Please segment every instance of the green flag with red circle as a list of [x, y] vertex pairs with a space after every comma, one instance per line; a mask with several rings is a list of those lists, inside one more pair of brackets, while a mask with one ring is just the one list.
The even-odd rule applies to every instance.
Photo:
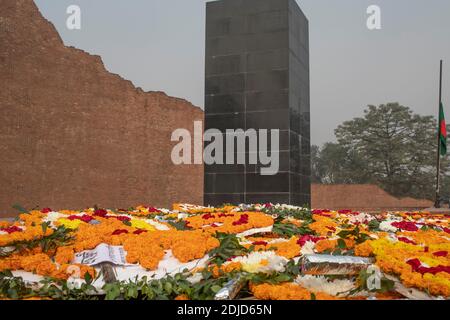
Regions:
[[441, 103], [440, 102], [439, 121], [439, 136], [440, 152], [441, 156], [445, 156], [447, 153], [447, 133], [445, 117], [444, 112], [443, 104]]

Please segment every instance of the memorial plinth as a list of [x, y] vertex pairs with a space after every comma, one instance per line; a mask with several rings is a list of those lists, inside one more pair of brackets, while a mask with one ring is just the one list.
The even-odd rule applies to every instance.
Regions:
[[261, 175], [261, 164], [205, 164], [205, 204], [216, 205], [224, 203], [259, 203], [263, 202], [286, 203], [297, 205], [310, 204], [310, 104], [309, 81], [309, 41], [308, 20], [294, 0], [222, 0], [207, 3], [206, 22], [206, 75], [205, 98], [205, 130], [217, 129], [225, 133], [226, 129], [259, 129], [279, 130], [279, 148], [275, 151], [279, 158], [279, 171], [273, 175]]

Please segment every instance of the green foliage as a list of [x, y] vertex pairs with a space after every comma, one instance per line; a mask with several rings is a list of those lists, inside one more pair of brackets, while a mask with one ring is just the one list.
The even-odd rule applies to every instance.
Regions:
[[220, 242], [220, 246], [210, 251], [209, 254], [211, 258], [211, 262], [220, 266], [230, 258], [237, 256], [248, 254], [250, 250], [240, 245], [239, 241], [235, 234], [231, 234], [221, 233], [217, 232], [215, 236]]
[[39, 283], [39, 289], [34, 289], [28, 286], [21, 277], [14, 277], [10, 271], [5, 271], [0, 273], [0, 297], [14, 299], [24, 299], [32, 297], [50, 298], [60, 300], [91, 300], [99, 298], [94, 294], [98, 293], [93, 285], [92, 286], [93, 280], [92, 278], [87, 272], [84, 278], [85, 282], [78, 289], [68, 285], [68, 281], [50, 278], [46, 278]]
[[368, 223], [369, 230], [373, 232], [380, 231], [379, 226], [380, 226], [380, 222], [378, 220], [374, 219], [372, 220]]
[[[370, 183], [378, 185], [391, 194], [398, 197], [409, 196], [417, 198], [432, 198], [435, 174], [435, 157], [437, 140], [436, 136], [437, 124], [433, 117], [414, 114], [411, 109], [396, 103], [389, 103], [385, 105], [376, 106], [370, 105], [364, 112], [364, 116], [347, 121], [342, 124], [335, 130], [337, 143], [327, 143], [321, 149], [313, 146], [312, 163], [314, 180], [320, 183], [341, 184], [353, 184]], [[443, 158], [442, 169], [444, 173], [443, 182], [443, 190], [450, 191], [450, 164], [447, 158]]]
[[300, 262], [297, 263], [292, 260], [290, 260], [285, 267], [285, 272], [278, 272], [270, 274], [263, 273], [253, 274], [245, 274], [244, 276], [246, 280], [252, 283], [257, 284], [266, 283], [273, 284], [277, 284], [287, 282], [291, 282], [295, 280], [300, 274], [301, 267], [300, 266]]
[[28, 213], [28, 210], [24, 208], [24, 207], [19, 204], [15, 204], [11, 207], [14, 209], [18, 211], [20, 212], [18, 213]]
[[263, 212], [270, 215], [275, 215], [279, 218], [293, 218], [301, 220], [312, 221], [312, 214], [310, 209], [305, 206], [304, 208], [300, 209], [277, 208], [273, 206], [274, 207], [265, 208], [261, 211]]
[[187, 230], [191, 229], [187, 226], [187, 222], [183, 220], [180, 220], [176, 221], [168, 221], [169, 224], [178, 230], [184, 231], [182, 230]]
[[387, 278], [380, 273], [379, 285], [380, 284], [379, 288], [370, 287], [370, 289], [368, 284], [372, 281], [369, 279], [375, 275], [365, 270], [361, 270], [358, 276], [357, 282], [359, 283], [358, 287], [346, 293], [346, 294], [350, 296], [362, 291], [365, 291], [373, 293], [385, 293], [393, 291], [395, 284], [395, 282]]
[[[353, 238], [357, 244], [363, 243], [364, 242], [370, 239], [370, 238], [367, 234], [363, 233], [361, 233], [359, 228], [358, 226], [351, 230], [343, 230], [337, 234], [342, 239], [338, 239], [340, 240], [344, 239]], [[343, 240], [341, 243], [343, 242], [345, 247], [345, 243]], [[338, 240], [338, 245], [339, 245], [339, 241]], [[340, 247], [339, 247], [339, 248], [344, 249]]]
[[32, 290], [27, 287], [22, 279], [23, 278], [18, 278], [14, 277], [10, 271], [0, 272], [0, 297], [12, 299], [17, 299], [23, 297], [27, 297], [31, 295]]
[[[0, 252], [0, 257], [4, 257], [10, 255], [15, 252], [28, 249], [32, 249], [40, 246], [44, 253], [55, 249], [61, 246], [67, 245], [73, 240], [73, 236], [71, 234], [71, 230], [64, 227], [65, 226], [60, 226], [50, 235], [35, 239], [31, 240], [23, 241], [19, 241], [9, 244], [8, 247], [15, 248], [5, 253]], [[44, 234], [49, 227], [49, 223], [42, 223], [41, 226]]]
[[282, 223], [283, 219], [284, 218], [277, 218], [274, 223], [272, 232], [282, 237], [289, 238], [293, 236], [304, 235], [311, 235], [316, 234], [308, 227], [308, 223], [304, 223], [302, 226], [298, 226], [294, 224], [290, 223]]

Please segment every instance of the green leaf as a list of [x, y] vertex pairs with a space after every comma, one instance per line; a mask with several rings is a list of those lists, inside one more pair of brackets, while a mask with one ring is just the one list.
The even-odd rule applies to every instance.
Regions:
[[342, 249], [346, 249], [347, 247], [347, 246], [344, 240], [342, 239], [338, 239], [337, 243], [338, 247], [338, 248]]
[[178, 230], [182, 230], [180, 231], [186, 230], [190, 230], [190, 228], [186, 226], [186, 221], [180, 220], [178, 221], [169, 221], [168, 223], [172, 226]]
[[217, 285], [213, 285], [211, 288], [211, 292], [212, 290], [215, 294], [216, 293], [222, 289], [221, 287]]
[[21, 213], [28, 213], [28, 210], [24, 208], [24, 207], [19, 204], [14, 204], [12, 207], [12, 208], [17, 210]]

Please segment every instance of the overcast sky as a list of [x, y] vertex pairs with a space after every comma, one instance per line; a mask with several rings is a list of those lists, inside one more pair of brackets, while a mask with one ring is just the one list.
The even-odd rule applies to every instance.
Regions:
[[[450, 0], [297, 0], [310, 22], [311, 93], [312, 143], [319, 144], [334, 140], [334, 129], [342, 122], [361, 115], [366, 105], [396, 102], [409, 106], [420, 114], [437, 115], [438, 85], [438, 59], [444, 59], [444, 104], [447, 108], [447, 118], [450, 118]], [[205, 0], [35, 0], [43, 15], [55, 25], [66, 45], [71, 45], [102, 57], [107, 69], [122, 76], [147, 91], [163, 91], [172, 96], [184, 98], [203, 108], [204, 104], [204, 66]], [[66, 28], [66, 8], [72, 4], [80, 5], [82, 12], [82, 30], [72, 30]], [[381, 7], [382, 30], [369, 31], [366, 26], [366, 8], [373, 3]]]

